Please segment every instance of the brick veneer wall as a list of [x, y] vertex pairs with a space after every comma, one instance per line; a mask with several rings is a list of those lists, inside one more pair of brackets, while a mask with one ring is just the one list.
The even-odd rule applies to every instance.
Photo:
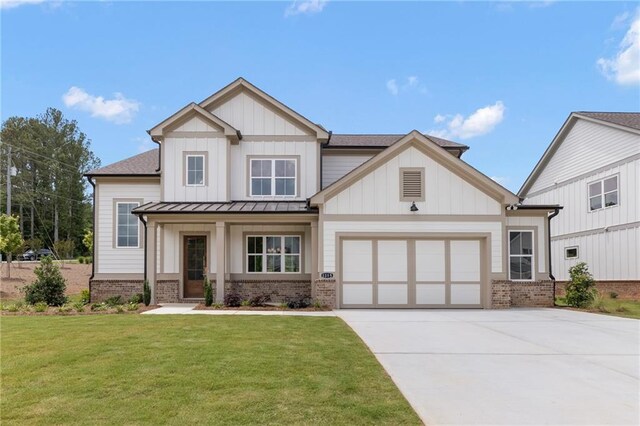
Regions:
[[156, 303], [175, 303], [179, 302], [179, 280], [157, 280], [156, 285]]
[[554, 306], [553, 286], [553, 281], [518, 282], [503, 280], [492, 280], [492, 295], [491, 308], [495, 309], [513, 307], [550, 307]]
[[137, 294], [142, 294], [143, 290], [143, 280], [92, 280], [90, 284], [91, 292], [90, 296], [91, 302], [101, 302], [110, 297], [121, 295], [122, 300], [126, 301], [133, 296]]
[[[614, 292], [618, 294], [618, 298], [623, 299], [627, 299], [640, 300], [640, 281], [596, 281], [596, 288], [602, 296], [608, 296], [610, 292]], [[556, 296], [564, 296], [567, 283], [566, 281], [558, 281], [556, 287]]]
[[313, 302], [319, 302], [323, 306], [330, 307], [328, 308], [335, 309], [336, 307], [336, 279], [316, 279], [313, 285], [312, 294]]
[[290, 299], [305, 298], [311, 298], [311, 281], [286, 281], [276, 280], [272, 281], [256, 280], [245, 280], [241, 281], [229, 281], [225, 282], [225, 295], [230, 293], [239, 294], [243, 300], [248, 300], [254, 297], [267, 294], [271, 297], [270, 302], [275, 303], [285, 302]]

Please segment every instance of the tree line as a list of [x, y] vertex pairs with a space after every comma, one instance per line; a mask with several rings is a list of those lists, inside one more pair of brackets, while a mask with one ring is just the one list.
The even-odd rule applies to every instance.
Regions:
[[17, 216], [21, 235], [29, 249], [61, 247], [61, 241], [66, 241], [75, 248], [75, 254], [87, 251], [83, 242], [86, 230], [92, 228], [92, 201], [87, 182], [82, 174], [100, 166], [100, 161], [90, 149], [91, 141], [79, 128], [76, 121], [64, 118], [62, 112], [54, 108], [48, 108], [44, 113], [35, 117], [11, 117], [3, 122], [0, 132], [0, 213], [7, 213], [7, 167], [10, 171], [11, 193], [11, 215]]

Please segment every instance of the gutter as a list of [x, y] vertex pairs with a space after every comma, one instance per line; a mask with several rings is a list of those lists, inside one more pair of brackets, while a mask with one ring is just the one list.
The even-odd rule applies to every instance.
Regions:
[[91, 257], [92, 255], [92, 270], [91, 275], [89, 281], [89, 291], [91, 296], [92, 279], [93, 281], [95, 274], [95, 261], [96, 263], [95, 251], [96, 237], [95, 239], [96, 217], [96, 185], [93, 181], [91, 176], [86, 175], [87, 179], [92, 187], [92, 208], [93, 212], [92, 229], [92, 236], [93, 240]]
[[553, 213], [548, 216], [547, 236], [548, 240], [548, 265], [549, 277], [553, 283], [553, 306], [556, 306], [555, 300], [556, 290], [556, 279], [552, 272], [552, 266], [551, 243], [551, 220], [556, 216], [557, 216], [562, 208], [558, 206], [555, 208]]

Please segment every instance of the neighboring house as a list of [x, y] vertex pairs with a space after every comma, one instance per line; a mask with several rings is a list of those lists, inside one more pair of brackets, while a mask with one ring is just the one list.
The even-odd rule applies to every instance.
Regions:
[[268, 293], [274, 302], [306, 296], [333, 307], [471, 307], [482, 308], [553, 304], [548, 257], [548, 221], [559, 209], [555, 206], [520, 206], [518, 197], [459, 159], [469, 147], [413, 131], [405, 135], [335, 135], [240, 78], [198, 104], [192, 103], [148, 131], [159, 148], [90, 172], [87, 177], [95, 188], [94, 272], [90, 284], [93, 301], [118, 294], [126, 297], [142, 291], [143, 278], [149, 279], [154, 303], [200, 300], [203, 296], [203, 272], [212, 280], [216, 300], [222, 301], [225, 294], [238, 293], [244, 299]]
[[573, 112], [568, 118], [518, 193], [524, 199], [524, 204], [555, 203], [565, 206], [562, 215], [553, 221], [551, 228], [552, 261], [556, 280], [569, 280], [568, 269], [579, 262], [586, 262], [595, 278], [602, 285], [602, 289], [616, 289], [628, 293], [628, 282], [640, 284], [640, 113], [586, 112]]

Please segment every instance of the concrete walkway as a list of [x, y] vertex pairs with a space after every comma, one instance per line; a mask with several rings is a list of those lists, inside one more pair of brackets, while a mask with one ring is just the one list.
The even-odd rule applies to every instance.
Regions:
[[222, 310], [195, 310], [196, 304], [164, 304], [159, 308], [141, 313], [144, 315], [159, 315], [176, 314], [199, 315], [253, 315], [276, 316], [303, 316], [326, 317], [334, 317], [337, 315], [332, 311], [307, 311], [285, 310], [270, 311], [258, 310], [232, 310], [228, 309]]
[[636, 425], [640, 424], [640, 321], [558, 309], [512, 309], [500, 310], [341, 310], [336, 313], [348, 323], [370, 348], [424, 422], [430, 426], [439, 425]]

